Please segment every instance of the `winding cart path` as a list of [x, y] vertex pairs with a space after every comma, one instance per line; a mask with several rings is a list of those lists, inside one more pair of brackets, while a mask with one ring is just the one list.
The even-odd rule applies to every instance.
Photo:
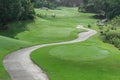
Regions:
[[26, 48], [13, 52], [5, 57], [3, 61], [4, 66], [7, 71], [10, 75], [12, 79], [13, 80], [49, 80], [49, 79], [45, 72], [35, 64], [32, 61], [30, 57], [31, 52], [39, 48], [46, 46], [55, 45], [64, 44], [68, 44], [72, 43], [79, 42], [83, 41], [96, 34], [97, 32], [94, 30], [90, 30], [92, 29], [85, 28], [81, 25], [78, 25], [77, 28], [88, 30], [88, 32], [83, 32], [78, 34], [78, 38], [74, 40], [66, 42], [53, 43], [47, 44], [43, 44], [27, 48]]

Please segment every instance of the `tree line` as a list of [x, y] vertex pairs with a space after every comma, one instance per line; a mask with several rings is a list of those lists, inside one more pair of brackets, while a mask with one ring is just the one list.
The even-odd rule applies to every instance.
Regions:
[[100, 36], [104, 42], [106, 42], [112, 44], [120, 50], [120, 34], [119, 29], [120, 25], [119, 27], [120, 23], [120, 7], [119, 3], [120, 5], [120, 0], [86, 0], [89, 2], [85, 2], [84, 5], [86, 11], [91, 11], [92, 8], [92, 12], [99, 13], [99, 15], [105, 16], [102, 18], [106, 18], [108, 21], [101, 26], [100, 24], [99, 26], [100, 31], [101, 35]]
[[65, 6], [72, 7], [79, 6], [82, 1], [83, 0], [34, 0], [34, 7], [38, 8], [45, 7], [53, 9], [57, 7], [58, 6]]
[[98, 28], [100, 29], [100, 38], [105, 42], [112, 44], [120, 50], [120, 35], [119, 28], [120, 30], [119, 26], [120, 28], [119, 24], [120, 26], [120, 0], [83, 0], [83, 4], [79, 6], [78, 10], [84, 12], [98, 13], [93, 17], [100, 19], [101, 20], [97, 21]]
[[34, 7], [37, 8], [48, 7], [46, 8], [54, 9], [56, 6], [56, 0], [35, 0], [33, 1], [34, 3]]
[[37, 8], [48, 7], [46, 8], [54, 9], [58, 6], [70, 6], [68, 7], [77, 6], [81, 4], [79, 3], [83, 0], [0, 0], [0, 30], [5, 29], [7, 29], [7, 26], [5, 26], [9, 23], [8, 22], [19, 20], [21, 20], [34, 19], [35, 11], [34, 12], [34, 7]]
[[33, 5], [32, 0], [0, 0], [0, 29], [6, 29], [7, 28], [6, 24], [11, 21], [22, 20], [33, 19], [34, 17], [35, 12], [34, 9]]
[[[71, 7], [80, 5], [80, 10], [82, 10], [81, 7], [82, 5], [82, 9], [83, 8], [85, 12], [94, 12], [99, 13], [105, 17], [105, 18], [110, 19], [111, 19], [120, 14], [120, 7], [119, 3], [120, 5], [120, 0], [0, 0], [0, 28], [4, 28], [6, 24], [10, 21], [20, 20], [33, 19], [35, 14], [34, 7], [38, 8], [45, 7], [53, 9], [57, 7], [58, 6], [67, 6]], [[83, 2], [83, 4], [80, 3]]]
[[116, 16], [120, 15], [120, 7], [119, 3], [120, 5], [120, 0], [83, 0], [83, 5], [85, 5], [81, 7], [84, 8], [85, 11], [88, 12], [95, 12], [100, 13], [104, 16], [106, 17], [104, 18], [110, 19], [114, 18]]

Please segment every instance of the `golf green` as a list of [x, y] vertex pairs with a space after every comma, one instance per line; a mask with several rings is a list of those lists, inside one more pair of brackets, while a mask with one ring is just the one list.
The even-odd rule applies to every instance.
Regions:
[[54, 48], [49, 51], [50, 55], [51, 55], [58, 58], [66, 60], [79, 61], [88, 61], [93, 60], [102, 59], [108, 56], [109, 56], [109, 51], [101, 48], [97, 46], [91, 45], [80, 45], [82, 46], [76, 45], [71, 45], [69, 46], [65, 45], [63, 46], [59, 46]]

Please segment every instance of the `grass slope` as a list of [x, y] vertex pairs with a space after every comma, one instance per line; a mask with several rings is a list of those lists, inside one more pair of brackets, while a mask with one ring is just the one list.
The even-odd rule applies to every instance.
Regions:
[[[39, 49], [35, 51], [31, 54], [31, 56], [34, 62], [40, 66], [48, 75], [50, 79], [51, 80], [120, 80], [120, 68], [119, 70], [120, 62], [119, 64], [120, 58], [120, 51], [113, 46], [102, 42], [99, 38], [97, 33], [97, 35], [83, 42], [65, 45], [50, 46]], [[60, 15], [62, 16], [60, 17], [55, 19], [45, 18], [47, 19], [61, 23], [60, 25], [68, 24], [73, 25], [78, 24], [82, 24], [86, 26], [86, 25], [91, 24], [94, 26], [94, 24], [96, 21], [96, 20], [92, 18], [92, 14], [84, 13], [85, 14], [81, 13], [78, 16], [78, 13], [74, 11], [74, 8], [71, 8], [66, 11], [66, 15], [62, 15], [62, 11]], [[98, 28], [96, 27], [92, 27], [92, 28], [97, 30], [98, 32]], [[52, 11], [49, 13], [57, 13], [53, 11]], [[70, 17], [68, 13], [72, 14], [71, 15]], [[68, 26], [64, 26], [62, 27], [66, 27]], [[67, 19], [64, 18], [66, 17]], [[72, 12], [69, 12], [70, 11]]]
[[[62, 7], [61, 9], [63, 10], [48, 10], [48, 11], [41, 9], [36, 9], [36, 14], [40, 14], [44, 17], [43, 18], [35, 17], [37, 18], [33, 21], [26, 21], [10, 23], [8, 26], [12, 27], [6, 32], [8, 33], [4, 32], [0, 32], [0, 34], [11, 37], [24, 41], [27, 41], [35, 44], [46, 43], [55, 42], [66, 41], [77, 38], [77, 34], [78, 32], [76, 28], [77, 25], [80, 24], [86, 24], [86, 25], [90, 24], [94, 24], [95, 22], [96, 21], [92, 18], [88, 18], [95, 14], [89, 14], [85, 13], [87, 14], [77, 12], [77, 8], [66, 8]], [[51, 17], [52, 13], [55, 13], [56, 15], [56, 17], [55, 18]], [[47, 13], [47, 16], [44, 15]]]
[[26, 47], [32, 45], [30, 43], [18, 40], [6, 37], [2, 36], [0, 36], [0, 80], [10, 80], [9, 76], [6, 72], [3, 66], [2, 61], [4, 57], [4, 56], [13, 51], [19, 49], [23, 47]]

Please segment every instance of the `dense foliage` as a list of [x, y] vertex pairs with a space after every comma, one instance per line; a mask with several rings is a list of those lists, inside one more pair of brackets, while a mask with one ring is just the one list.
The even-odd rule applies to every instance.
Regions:
[[93, 17], [97, 18], [102, 20], [98, 21], [98, 23], [97, 23], [99, 27], [101, 35], [100, 35], [105, 43], [106, 42], [107, 42], [112, 44], [116, 47], [120, 49], [120, 27], [119, 29], [120, 21], [120, 15], [119, 17], [120, 13], [120, 7], [119, 3], [120, 5], [120, 0], [83, 0], [83, 6], [82, 4], [79, 8], [79, 11], [86, 12], [92, 12], [97, 13], [99, 14]]
[[120, 32], [110, 32], [106, 34], [104, 39], [106, 43], [107, 42], [108, 42], [114, 45], [116, 45], [114, 46], [120, 49]]
[[56, 8], [57, 4], [56, 5], [56, 0], [34, 0], [34, 6], [35, 8], [39, 8], [46, 7], [52, 9]]
[[34, 11], [33, 5], [31, 1], [32, 0], [0, 0], [0, 29], [6, 29], [6, 26], [5, 25], [9, 22], [11, 21], [20, 20], [33, 19], [34, 17], [35, 12]]
[[80, 5], [82, 1], [83, 0], [59, 0], [61, 1], [60, 4], [60, 5], [64, 6], [75, 7]]
[[52, 9], [56, 8], [58, 6], [65, 6], [74, 7], [72, 6], [76, 7], [74, 6], [79, 6], [82, 1], [83, 0], [34, 0], [33, 3], [34, 1], [34, 6], [37, 8], [46, 7]]
[[119, 3], [120, 5], [120, 0], [83, 0], [83, 5], [85, 5], [81, 8], [85, 8], [83, 9], [87, 12], [96, 12], [100, 13], [106, 17], [106, 18], [111, 19], [120, 14], [120, 7]]
[[120, 4], [120, 0], [103, 0], [105, 1], [101, 0], [94, 0], [94, 2], [96, 10], [98, 10], [104, 12], [104, 15], [109, 19], [111, 19], [120, 14], [120, 10], [118, 9], [120, 9], [120, 5], [118, 4]]
[[114, 45], [116, 47], [120, 49], [120, 31], [119, 33], [120, 29], [119, 31], [120, 20], [120, 16], [117, 15], [120, 15], [120, 7], [119, 3], [120, 5], [120, 0], [83, 0], [83, 6], [81, 7], [79, 7], [79, 9], [85, 12], [93, 12], [98, 13], [100, 14], [95, 16], [95, 17], [101, 19], [107, 18], [106, 19], [106, 20], [109, 19], [110, 21], [109, 20], [106, 24], [105, 22], [106, 25], [103, 24], [104, 20], [103, 20], [98, 23], [101, 35], [104, 42], [107, 42]]
[[[120, 25], [119, 27], [120, 23], [120, 16], [117, 16], [110, 21], [106, 23], [107, 24], [103, 26], [99, 26], [99, 27], [103, 41], [106, 42], [110, 43], [114, 45], [116, 45], [114, 46], [120, 49]], [[100, 29], [100, 27], [101, 27], [101, 28]]]

